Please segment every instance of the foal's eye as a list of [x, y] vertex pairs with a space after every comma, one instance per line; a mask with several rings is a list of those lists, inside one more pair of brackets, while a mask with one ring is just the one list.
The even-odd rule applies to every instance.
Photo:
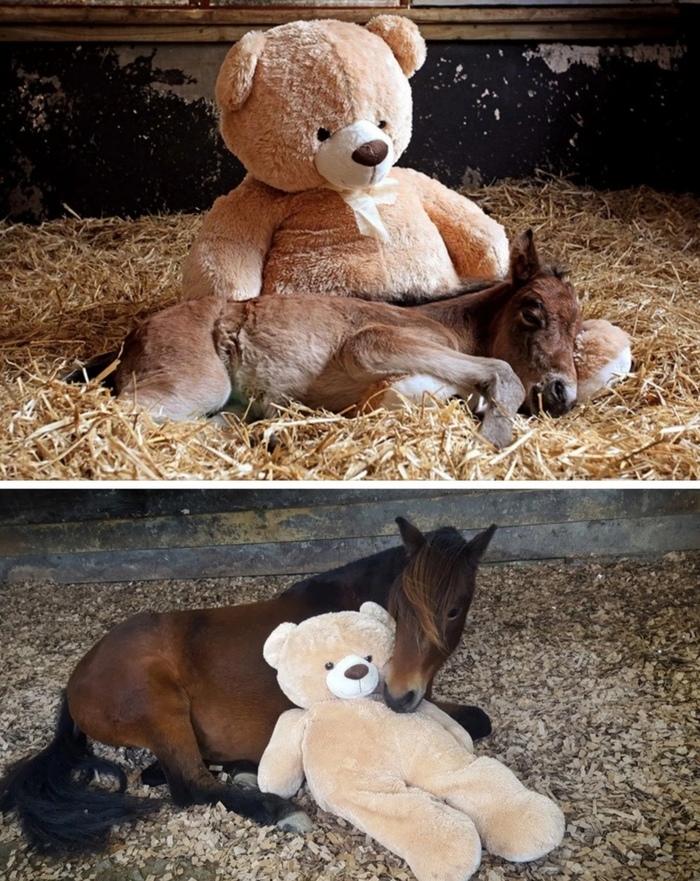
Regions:
[[447, 615], [448, 619], [453, 620], [458, 617], [462, 607], [454, 607], [448, 611]]
[[317, 137], [319, 141], [324, 141], [328, 140], [331, 136], [331, 132], [327, 129], [322, 127], [317, 131]]
[[334, 664], [331, 662], [327, 662], [325, 665], [325, 669], [330, 670], [331, 670], [334, 668]]
[[525, 326], [531, 329], [537, 329], [543, 327], [544, 323], [541, 315], [539, 312], [529, 309], [523, 309], [520, 313], [520, 319]]

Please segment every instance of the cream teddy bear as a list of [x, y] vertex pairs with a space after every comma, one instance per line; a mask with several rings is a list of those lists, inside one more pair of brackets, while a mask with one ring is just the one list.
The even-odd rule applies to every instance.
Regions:
[[215, 85], [223, 139], [248, 172], [242, 184], [214, 203], [185, 263], [184, 290], [186, 298], [215, 294], [240, 301], [266, 294], [333, 294], [399, 302], [414, 293], [429, 298], [455, 290], [461, 278], [501, 278], [508, 267], [508, 243], [504, 229], [471, 201], [420, 172], [395, 165], [409, 143], [412, 127], [412, 97], [409, 79], [424, 62], [427, 47], [416, 25], [404, 17], [380, 14], [364, 26], [332, 20], [297, 21], [262, 32], [249, 32], [229, 50]]
[[425, 700], [413, 714], [396, 714], [386, 706], [381, 696], [382, 674], [392, 655], [395, 625], [388, 613], [376, 603], [365, 602], [359, 612], [328, 613], [297, 624], [281, 623], [264, 644], [264, 657], [276, 670], [281, 689], [297, 707], [282, 714], [260, 763], [258, 779], [261, 790], [289, 798], [297, 792], [305, 778], [311, 793], [321, 808], [344, 818], [407, 861], [419, 881], [466, 881], [480, 865], [482, 843], [489, 852], [513, 861], [526, 861], [541, 857], [562, 842], [564, 815], [552, 800], [527, 789], [506, 766], [494, 759], [474, 756], [470, 737], [455, 721]]

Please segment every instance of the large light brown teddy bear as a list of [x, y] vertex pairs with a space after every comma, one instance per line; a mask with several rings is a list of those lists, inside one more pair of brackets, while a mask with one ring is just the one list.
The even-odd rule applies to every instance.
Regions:
[[186, 298], [215, 294], [239, 300], [270, 294], [329, 294], [398, 301], [410, 294], [432, 297], [454, 290], [462, 278], [501, 278], [508, 267], [508, 243], [503, 227], [465, 197], [417, 171], [394, 166], [411, 139], [412, 99], [409, 79], [424, 62], [427, 47], [416, 25], [406, 18], [382, 14], [363, 26], [331, 20], [297, 21], [263, 32], [249, 32], [229, 51], [217, 79], [216, 96], [221, 112], [221, 130], [226, 144], [249, 172], [241, 185], [215, 202], [184, 265], [184, 289]]
[[306, 778], [310, 791], [321, 808], [344, 818], [405, 859], [420, 881], [466, 881], [480, 865], [482, 843], [492, 853], [517, 862], [541, 857], [562, 842], [564, 815], [551, 799], [526, 789], [509, 769], [493, 758], [475, 758], [470, 737], [455, 721], [425, 700], [414, 714], [396, 714], [386, 706], [381, 695], [382, 673], [392, 655], [395, 629], [392, 617], [378, 604], [367, 602], [356, 612], [329, 613], [297, 624], [279, 624], [264, 644], [264, 658], [276, 669], [280, 689], [301, 709], [291, 709], [281, 716], [259, 766], [259, 788], [289, 798], [295, 794]]

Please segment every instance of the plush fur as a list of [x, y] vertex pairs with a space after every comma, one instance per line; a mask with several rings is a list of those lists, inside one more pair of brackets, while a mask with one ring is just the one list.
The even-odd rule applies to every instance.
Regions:
[[624, 330], [604, 319], [590, 319], [583, 322], [581, 331], [576, 338], [574, 358], [577, 371], [577, 395], [579, 402], [585, 402], [598, 391], [611, 386], [631, 370], [631, 341], [629, 336]]
[[420, 881], [466, 881], [480, 865], [482, 843], [491, 852], [513, 861], [533, 860], [547, 853], [561, 842], [564, 830], [564, 815], [551, 799], [526, 789], [509, 769], [493, 758], [475, 757], [470, 737], [455, 721], [425, 700], [412, 715], [391, 712], [381, 697], [383, 674], [393, 652], [394, 622], [383, 608], [368, 601], [359, 612], [330, 613], [297, 624], [280, 624], [264, 644], [264, 658], [276, 669], [281, 690], [299, 707], [282, 714], [260, 763], [258, 780], [262, 790], [286, 797], [294, 795], [306, 778], [311, 793], [324, 810], [338, 814], [405, 859]]
[[438, 296], [456, 288], [460, 278], [501, 278], [508, 267], [508, 244], [504, 229], [471, 201], [415, 170], [394, 167], [411, 139], [412, 99], [409, 78], [425, 61], [426, 45], [416, 25], [405, 18], [382, 14], [363, 26], [331, 20], [288, 23], [263, 33], [249, 32], [228, 52], [215, 86], [224, 141], [249, 172], [241, 185], [214, 203], [187, 259], [183, 278], [186, 297], [214, 294], [241, 301], [263, 294], [306, 294], [353, 295], [370, 299], [397, 300], [409, 295]]

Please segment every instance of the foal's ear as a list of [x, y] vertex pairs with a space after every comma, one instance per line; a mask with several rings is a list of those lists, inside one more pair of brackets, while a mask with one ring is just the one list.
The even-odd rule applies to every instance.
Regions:
[[532, 279], [540, 271], [540, 261], [535, 247], [533, 231], [530, 229], [516, 239], [511, 246], [510, 259], [510, 275], [514, 284], [521, 285]]
[[484, 555], [497, 528], [496, 524], [492, 524], [489, 528], [482, 532], [477, 534], [467, 545], [469, 555], [474, 563], [478, 563]]
[[416, 527], [403, 517], [397, 517], [395, 521], [398, 525], [404, 546], [409, 555], [415, 554], [425, 543], [425, 536]]

